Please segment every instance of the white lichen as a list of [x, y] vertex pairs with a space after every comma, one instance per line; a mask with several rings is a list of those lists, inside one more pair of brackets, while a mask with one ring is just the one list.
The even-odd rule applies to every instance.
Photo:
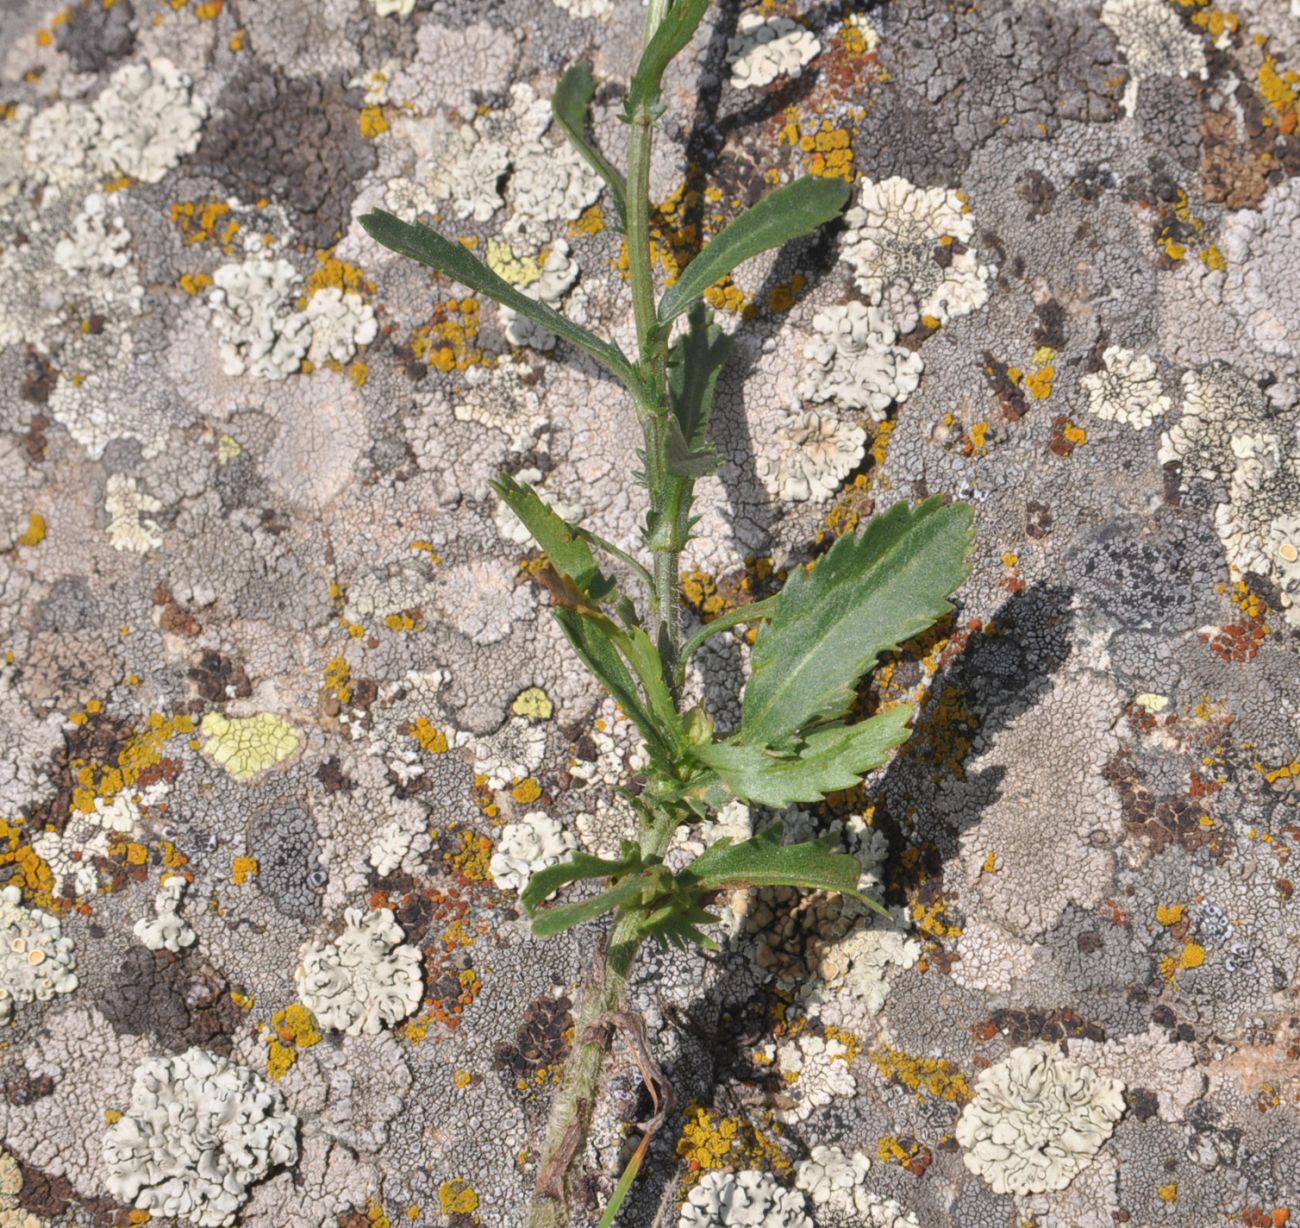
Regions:
[[404, 943], [404, 932], [387, 908], [364, 913], [358, 909], [345, 910], [345, 930], [334, 943], [324, 944], [314, 941], [303, 947], [294, 978], [300, 1000], [314, 1014], [322, 1028], [352, 1035], [375, 1033], [406, 1018], [418, 1007], [424, 993], [420, 949]]
[[165, 950], [176, 953], [197, 940], [196, 932], [178, 914], [187, 883], [186, 877], [179, 874], [163, 875], [154, 906], [154, 915], [139, 919], [133, 929], [136, 938], [149, 950]]
[[512, 717], [493, 733], [477, 739], [474, 746], [474, 770], [476, 774], [485, 777], [489, 786], [495, 789], [508, 788], [514, 783], [530, 776], [541, 766], [546, 746], [546, 729], [521, 717]]
[[1122, 1082], [1096, 1074], [1091, 1067], [1032, 1048], [1022, 1048], [979, 1074], [974, 1099], [963, 1109], [955, 1134], [965, 1151], [964, 1160], [968, 1169], [985, 1179], [996, 1193], [1030, 1194], [1065, 1188], [1090, 1162], [1110, 1136], [1125, 1107]]
[[401, 17], [409, 16], [415, 9], [415, 0], [370, 0], [373, 6], [377, 16], [384, 17], [393, 15]]
[[879, 308], [852, 302], [842, 306], [832, 306], [813, 315], [814, 337], [804, 346], [804, 355], [814, 364], [801, 389], [802, 395], [818, 402], [832, 402], [843, 410], [867, 410], [874, 421], [884, 421], [889, 405], [905, 401], [918, 385], [924, 365], [920, 355], [895, 344], [897, 333]]
[[92, 106], [98, 126], [89, 151], [104, 174], [122, 174], [146, 183], [155, 183], [197, 147], [207, 110], [206, 103], [191, 93], [191, 78], [163, 57], [118, 68]]
[[259, 254], [243, 261], [221, 265], [213, 274], [214, 287], [208, 298], [220, 338], [224, 369], [228, 375], [250, 374], [265, 379], [283, 379], [299, 368], [312, 343], [311, 317], [294, 306], [300, 279], [289, 261]]
[[[992, 269], [979, 263], [973, 250], [954, 251], [953, 244], [968, 244], [974, 233], [974, 220], [960, 192], [943, 188], [921, 188], [898, 176], [879, 181], [861, 180], [858, 204], [845, 215], [846, 230], [841, 242], [842, 255], [854, 268], [856, 284], [875, 306], [887, 301], [899, 332], [910, 332], [922, 316], [941, 324], [974, 311], [987, 302]], [[936, 256], [946, 247], [948, 256], [942, 264]]]
[[104, 1135], [102, 1149], [110, 1193], [116, 1199], [160, 1217], [179, 1217], [206, 1228], [233, 1224], [252, 1187], [276, 1166], [294, 1164], [298, 1157], [297, 1118], [286, 1110], [281, 1094], [255, 1072], [195, 1046], [179, 1056], [147, 1059], [135, 1069], [130, 1106]]
[[868, 1195], [862, 1184], [870, 1167], [869, 1157], [860, 1150], [848, 1156], [840, 1147], [819, 1145], [812, 1148], [809, 1158], [800, 1162], [795, 1168], [795, 1188], [805, 1193], [816, 1211], [826, 1214], [851, 1215], [859, 1212]]
[[546, 227], [555, 222], [574, 220], [589, 206], [596, 202], [602, 191], [602, 181], [568, 142], [559, 145], [542, 142], [529, 147], [516, 157], [509, 187], [509, 198], [513, 211], [510, 230], [528, 232], [538, 226]]
[[74, 219], [71, 234], [57, 242], [54, 249], [54, 262], [68, 274], [103, 273], [124, 268], [130, 261], [130, 234], [121, 215], [109, 215], [108, 198], [101, 193], [93, 193], [85, 198], [82, 210]]
[[679, 1228], [815, 1228], [804, 1199], [800, 1192], [784, 1189], [768, 1173], [751, 1170], [736, 1172], [710, 1171], [689, 1191], [678, 1222]]
[[311, 340], [308, 356], [313, 364], [320, 365], [332, 360], [340, 364], [350, 362], [359, 346], [370, 344], [377, 336], [378, 325], [374, 309], [356, 292], [344, 292], [340, 287], [328, 286], [317, 291], [308, 301], [305, 313], [310, 324]]
[[577, 19], [589, 19], [606, 20], [613, 14], [613, 7], [612, 0], [554, 0], [558, 7], [564, 10]]
[[574, 837], [556, 820], [541, 812], [529, 812], [519, 822], [507, 824], [502, 830], [489, 864], [490, 872], [495, 882], [503, 889], [522, 893], [533, 875], [566, 859], [576, 845]]
[[788, 17], [766, 17], [759, 13], [747, 13], [740, 18], [736, 35], [729, 39], [727, 57], [733, 86], [741, 89], [765, 86], [782, 76], [799, 77], [803, 68], [820, 52], [820, 45], [813, 33]]
[[844, 478], [862, 462], [866, 449], [866, 432], [858, 425], [838, 421], [826, 414], [816, 411], [806, 411], [784, 423], [777, 433], [778, 454], [775, 459], [761, 455], [755, 462], [756, 472], [768, 491], [779, 499], [799, 502], [826, 499], [836, 492]]
[[73, 939], [63, 936], [59, 919], [42, 909], [28, 909], [21, 904], [21, 890], [15, 885], [0, 890], [0, 1024], [11, 1023], [15, 1005], [50, 1000], [58, 994], [69, 993], [78, 986]]
[[1228, 264], [1221, 297], [1242, 321], [1252, 342], [1266, 353], [1294, 360], [1300, 357], [1300, 330], [1295, 323], [1300, 316], [1300, 279], [1296, 254], [1300, 249], [1300, 180], [1286, 177], [1268, 189], [1258, 209], [1244, 209], [1230, 214], [1222, 231], [1221, 250]]
[[410, 849], [417, 833], [404, 829], [400, 824], [390, 823], [381, 830], [371, 847], [368, 857], [369, 863], [382, 878], [391, 874], [400, 866]]
[[856, 1093], [856, 1084], [849, 1068], [850, 1052], [842, 1042], [805, 1033], [775, 1044], [769, 1043], [759, 1049], [759, 1058], [771, 1064], [781, 1077], [788, 1107], [775, 1108], [774, 1115], [779, 1121], [790, 1124], [806, 1121], [817, 1108], [827, 1105], [835, 1098], [850, 1097]]
[[1146, 428], [1171, 409], [1171, 399], [1166, 396], [1154, 361], [1148, 356], [1117, 346], [1108, 346], [1102, 356], [1102, 369], [1084, 376], [1080, 382], [1088, 397], [1088, 408], [1091, 413], [1106, 420], [1121, 422], [1136, 429]]
[[[540, 277], [522, 288], [522, 293], [555, 309], [559, 310], [579, 277], [579, 267], [571, 255], [568, 243], [561, 239], [554, 242], [540, 267]], [[553, 350], [557, 340], [555, 333], [504, 305], [500, 310], [507, 337], [512, 345], [527, 346], [545, 352]], [[571, 307], [565, 314], [578, 323], [585, 323], [585, 310], [575, 310]]]
[[121, 474], [111, 474], [106, 482], [105, 509], [109, 517], [107, 530], [112, 547], [119, 551], [142, 554], [162, 546], [163, 539], [159, 525], [147, 515], [159, 511], [164, 507], [161, 501], [139, 489], [136, 478]]
[[1182, 23], [1175, 9], [1162, 0], [1106, 0], [1101, 11], [1101, 20], [1115, 36], [1129, 66], [1130, 80], [1122, 104], [1128, 115], [1135, 110], [1138, 86], [1142, 80], [1156, 76], [1205, 77], [1207, 66], [1200, 39]]

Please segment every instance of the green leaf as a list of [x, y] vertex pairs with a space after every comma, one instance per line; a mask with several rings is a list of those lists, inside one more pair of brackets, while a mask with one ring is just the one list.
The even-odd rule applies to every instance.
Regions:
[[863, 870], [857, 859], [849, 854], [834, 852], [820, 841], [781, 845], [781, 825], [777, 825], [741, 843], [732, 843], [729, 838], [722, 838], [698, 857], [677, 876], [679, 883], [690, 883], [705, 891], [741, 887], [785, 886], [835, 892], [875, 904], [857, 888]]
[[555, 906], [541, 910], [533, 917], [532, 928], [537, 937], [548, 937], [637, 901], [648, 886], [653, 886], [653, 882], [636, 875], [622, 880], [612, 888], [586, 900], [571, 904]]
[[577, 151], [604, 181], [609, 190], [620, 221], [620, 228], [626, 231], [626, 184], [622, 175], [589, 141], [586, 134], [589, 111], [596, 87], [590, 61], [583, 61], [571, 66], [562, 76], [551, 101], [552, 112], [557, 122]]
[[643, 866], [640, 848], [632, 841], [624, 841], [618, 860], [597, 858], [581, 851], [574, 851], [568, 861], [544, 869], [532, 875], [520, 898], [530, 917], [535, 913], [539, 905], [555, 891], [569, 883], [588, 879], [621, 877], [641, 870]]
[[655, 118], [660, 110], [660, 83], [667, 66], [690, 42], [708, 9], [710, 0], [676, 0], [660, 23], [642, 54], [639, 64], [629, 86], [624, 115], [626, 122], [637, 122], [640, 117]]
[[699, 300], [707, 288], [750, 258], [812, 232], [840, 214], [849, 196], [851, 187], [842, 179], [807, 176], [769, 194], [726, 226], [687, 266], [673, 286], [666, 290], [659, 304], [658, 314], [661, 325], [667, 324]]
[[690, 893], [685, 901], [677, 897], [647, 915], [641, 926], [642, 934], [652, 936], [664, 947], [671, 946], [682, 950], [691, 942], [711, 950], [718, 950], [718, 944], [698, 927], [703, 925], [716, 923], [722, 919], [697, 905], [695, 893]]
[[708, 432], [712, 403], [718, 377], [730, 351], [731, 339], [712, 322], [712, 314], [702, 301], [690, 308], [687, 330], [674, 342], [669, 354], [669, 399], [682, 437], [691, 450], [702, 450], [708, 443]]
[[517, 482], [511, 477], [504, 474], [490, 484], [529, 531], [557, 571], [571, 579], [583, 593], [598, 602], [611, 596], [615, 582], [600, 571], [590, 547], [580, 534], [549, 507], [531, 487]]
[[707, 442], [698, 447], [692, 447], [684, 435], [677, 421], [673, 418], [669, 424], [669, 435], [667, 445], [667, 466], [669, 474], [675, 477], [694, 480], [709, 475], [718, 469], [719, 459], [714, 449]]
[[946, 599], [968, 575], [966, 555], [972, 536], [970, 505], [945, 506], [937, 495], [913, 509], [902, 501], [869, 522], [860, 536], [843, 535], [809, 573], [797, 568], [778, 597], [772, 619], [757, 636], [738, 740], [752, 747], [778, 747], [814, 725], [844, 718], [852, 705], [858, 680], [873, 667], [880, 655], [927, 628], [952, 608]]
[[605, 343], [552, 308], [520, 292], [474, 256], [460, 242], [451, 242], [435, 231], [422, 225], [407, 223], [384, 211], [373, 210], [359, 219], [369, 235], [383, 245], [453, 278], [462, 284], [507, 306], [587, 353], [616, 375], [629, 387], [636, 386], [636, 375], [618, 346]]
[[651, 710], [643, 699], [611, 633], [619, 631], [612, 622], [565, 607], [553, 606], [552, 613], [561, 626], [575, 651], [591, 673], [604, 685], [626, 715], [634, 722], [645, 739], [651, 754], [664, 764], [671, 760], [669, 733], [660, 728]]
[[798, 803], [819, 801], [829, 793], [854, 787], [865, 774], [887, 761], [891, 751], [911, 735], [907, 723], [915, 713], [911, 705], [904, 704], [850, 726], [831, 725], [809, 733], [795, 756], [776, 756], [766, 749], [739, 743], [711, 743], [690, 748], [691, 758], [710, 768], [736, 797], [747, 802], [778, 808]]

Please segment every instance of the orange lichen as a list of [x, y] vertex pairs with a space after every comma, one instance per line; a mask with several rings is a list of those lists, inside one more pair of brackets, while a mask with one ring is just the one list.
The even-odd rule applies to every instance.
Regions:
[[521, 805], [530, 805], [542, 797], [543, 791], [538, 781], [531, 776], [517, 782], [512, 786], [511, 794], [514, 801]]
[[489, 366], [491, 362], [475, 344], [479, 331], [479, 306], [476, 299], [467, 298], [462, 300], [449, 299], [436, 307], [433, 320], [415, 330], [409, 340], [410, 349], [418, 360], [443, 372], [460, 371], [475, 366]]
[[972, 1098], [973, 1093], [965, 1076], [947, 1059], [914, 1056], [884, 1045], [868, 1053], [868, 1059], [886, 1080], [908, 1088], [919, 1098], [927, 1097], [955, 1103], [965, 1103]]

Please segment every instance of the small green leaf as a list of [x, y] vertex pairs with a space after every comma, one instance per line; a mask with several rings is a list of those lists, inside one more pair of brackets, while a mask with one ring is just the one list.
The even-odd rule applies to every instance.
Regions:
[[677, 421], [673, 419], [669, 424], [669, 435], [667, 445], [668, 473], [675, 477], [694, 480], [716, 472], [719, 462], [717, 454], [707, 442], [698, 447], [691, 447]]
[[586, 132], [590, 107], [596, 87], [590, 61], [583, 61], [571, 66], [562, 76], [551, 101], [552, 112], [557, 122], [575, 148], [607, 185], [620, 222], [620, 228], [626, 231], [626, 184], [624, 178], [587, 138]]
[[546, 868], [532, 875], [521, 897], [521, 901], [530, 916], [534, 914], [540, 904], [559, 888], [573, 882], [596, 878], [612, 878], [638, 872], [644, 867], [639, 847], [633, 842], [624, 840], [618, 860], [601, 859], [580, 851], [574, 851], [568, 861]]
[[548, 937], [637, 901], [646, 888], [654, 884], [637, 875], [623, 879], [613, 887], [598, 895], [576, 903], [544, 908], [533, 916], [532, 926], [534, 934], [539, 937]]
[[856, 887], [863, 872], [860, 863], [851, 855], [832, 851], [820, 841], [781, 845], [781, 825], [777, 825], [741, 843], [732, 843], [729, 838], [723, 838], [706, 850], [677, 876], [679, 884], [693, 884], [703, 891], [745, 887], [784, 886], [835, 892], [878, 906]]
[[582, 592], [597, 602], [605, 600], [614, 592], [614, 581], [600, 571], [590, 547], [580, 534], [543, 501], [531, 487], [517, 482], [511, 477], [504, 474], [490, 484], [533, 536], [556, 570], [572, 579]]
[[686, 900], [675, 897], [661, 907], [649, 913], [642, 922], [641, 931], [646, 936], [652, 936], [664, 947], [671, 946], [682, 950], [691, 942], [710, 950], [718, 950], [718, 944], [698, 927], [702, 925], [717, 923], [721, 918], [700, 907], [695, 900], [694, 893], [689, 893]]
[[771, 622], [760, 631], [755, 646], [752, 672], [745, 690], [741, 728], [737, 740], [753, 747], [779, 747], [815, 725], [841, 719], [850, 711], [858, 681], [873, 667], [880, 655], [927, 628], [952, 608], [946, 599], [969, 573], [966, 555], [972, 537], [970, 505], [945, 506], [938, 495], [912, 509], [903, 501], [871, 520], [859, 536], [845, 534], [819, 560], [811, 573], [796, 568], [778, 598]]
[[610, 632], [618, 630], [612, 622], [580, 613], [574, 609], [554, 605], [551, 612], [564, 631], [574, 650], [587, 668], [610, 693], [623, 711], [636, 725], [646, 741], [651, 754], [662, 763], [670, 762], [670, 735], [661, 729], [643, 698]]
[[461, 243], [449, 241], [437, 232], [423, 225], [407, 223], [384, 211], [373, 210], [359, 219], [369, 235], [384, 246], [451, 277], [462, 284], [507, 306], [587, 353], [617, 376], [630, 388], [636, 386], [636, 376], [626, 358], [616, 345], [605, 343], [552, 308], [521, 293], [475, 257]]
[[906, 740], [911, 732], [907, 724], [914, 714], [913, 706], [904, 704], [850, 726], [831, 725], [809, 733], [795, 756], [778, 756], [763, 748], [737, 743], [711, 743], [690, 748], [691, 757], [710, 768], [737, 798], [752, 803], [778, 808], [793, 804], [818, 801], [830, 793], [854, 787], [865, 774], [886, 762], [892, 750]]
[[690, 308], [687, 330], [676, 339], [669, 353], [669, 400], [682, 435], [691, 448], [698, 449], [707, 445], [711, 408], [718, 377], [731, 349], [731, 339], [713, 323], [711, 312], [701, 300]]
[[634, 123], [643, 117], [648, 118], [656, 117], [660, 107], [660, 85], [663, 74], [669, 64], [690, 42], [708, 9], [710, 0], [676, 0], [655, 31], [644, 51], [630, 84], [624, 112], [625, 121]]
[[849, 185], [841, 179], [807, 176], [770, 193], [727, 225], [687, 266], [675, 284], [666, 290], [660, 301], [658, 314], [661, 325], [666, 325], [700, 299], [706, 289], [750, 258], [810, 233], [840, 214], [850, 194]]

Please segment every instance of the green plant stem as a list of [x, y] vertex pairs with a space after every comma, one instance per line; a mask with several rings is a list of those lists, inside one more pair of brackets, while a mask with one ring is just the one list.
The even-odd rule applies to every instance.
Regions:
[[[602, 977], [584, 993], [575, 1026], [573, 1045], [553, 1102], [538, 1171], [540, 1179], [548, 1175], [567, 1185], [568, 1174], [581, 1155], [600, 1088], [607, 1047], [603, 1036], [589, 1035], [609, 1013], [622, 1009], [629, 977], [641, 940], [639, 928], [642, 917], [636, 909], [619, 911], [608, 943]], [[659, 812], [653, 824], [642, 832], [641, 847], [645, 856], [663, 855], [684, 815], [675, 807]], [[565, 1202], [541, 1192], [534, 1198], [528, 1228], [567, 1228], [569, 1218]]]

